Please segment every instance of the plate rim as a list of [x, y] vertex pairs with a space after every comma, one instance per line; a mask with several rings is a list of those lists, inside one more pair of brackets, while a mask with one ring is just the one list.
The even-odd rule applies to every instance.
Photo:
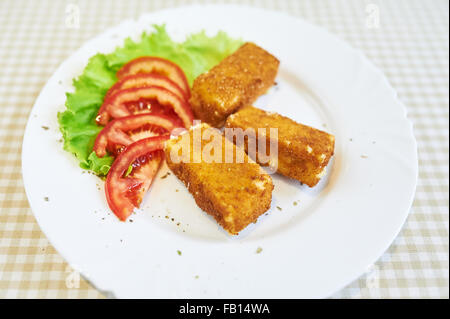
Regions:
[[[364, 62], [366, 66], [370, 66], [371, 71], [376, 73], [378, 77], [383, 80], [383, 86], [389, 89], [395, 102], [401, 109], [403, 113], [402, 120], [409, 124], [409, 134], [414, 146], [415, 155], [414, 160], [414, 169], [415, 173], [414, 180], [414, 189], [411, 193], [408, 206], [409, 208], [403, 215], [403, 220], [387, 246], [383, 248], [383, 252], [374, 260], [374, 264], [381, 257], [392, 244], [402, 229], [411, 210], [412, 204], [415, 197], [419, 171], [418, 162], [418, 154], [417, 141], [414, 134], [413, 123], [407, 116], [407, 108], [399, 98], [396, 91], [389, 81], [384, 73], [359, 49], [355, 48], [335, 34], [330, 32], [322, 26], [313, 24], [306, 20], [285, 12], [260, 8], [247, 5], [225, 4], [209, 4], [205, 5], [186, 5], [143, 13], [135, 19], [129, 19], [123, 20], [118, 23], [95, 35], [91, 38], [83, 42], [82, 45], [62, 61], [42, 88], [33, 105], [26, 125], [22, 142], [22, 152], [21, 157], [23, 182], [26, 195], [31, 209], [40, 228], [50, 243], [68, 263], [65, 253], [55, 245], [56, 240], [54, 240], [46, 233], [42, 230], [43, 228], [30, 200], [30, 187], [26, 179], [24, 172], [24, 167], [26, 163], [23, 150], [27, 140], [29, 124], [32, 119], [32, 111], [45, 88], [51, 80], [73, 56], [77, 55], [83, 48], [96, 39], [105, 36], [125, 23], [136, 23], [146, 16], [156, 15], [165, 12], [188, 9], [192, 10], [196, 8], [212, 8], [217, 9], [223, 7], [259, 11], [301, 21], [320, 31], [325, 33], [337, 40], [342, 46], [359, 56]], [[93, 286], [98, 290], [108, 296], [115, 296], [112, 291], [103, 290], [95, 284], [93, 280], [86, 276], [81, 271], [81, 275]], [[361, 276], [360, 274], [349, 281], [329, 294], [330, 296], [345, 287], [350, 283]]]

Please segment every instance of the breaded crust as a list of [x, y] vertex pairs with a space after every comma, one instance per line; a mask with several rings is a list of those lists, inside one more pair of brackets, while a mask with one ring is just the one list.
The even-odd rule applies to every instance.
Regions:
[[226, 58], [209, 71], [199, 76], [195, 79], [191, 93], [190, 103], [194, 113], [195, 117], [215, 127], [221, 127], [228, 116], [244, 106], [253, 103], [260, 95], [265, 93], [273, 84], [278, 70], [279, 62], [277, 58], [255, 44], [248, 42], [241, 46], [237, 51]]
[[[276, 139], [278, 144], [278, 151], [277, 172], [289, 177], [297, 180], [311, 187], [315, 186], [325, 173], [325, 169], [334, 152], [335, 137], [332, 135], [314, 128], [300, 124], [288, 118], [275, 113], [270, 113], [251, 106], [243, 108], [239, 111], [228, 118], [225, 126], [228, 128], [239, 128], [243, 130], [251, 128], [257, 133], [249, 138], [258, 138], [263, 135], [267, 138], [266, 149], [269, 149], [270, 138], [274, 140], [269, 133], [269, 128], [278, 128], [278, 135]], [[266, 128], [266, 133], [262, 132], [258, 137], [258, 128]], [[245, 148], [248, 152], [248, 139], [245, 139]], [[263, 165], [269, 163], [262, 163], [258, 155], [256, 161]]]
[[[206, 123], [193, 128], [188, 132], [170, 140], [166, 144], [166, 160], [169, 167], [172, 171], [186, 186], [200, 208], [214, 217], [217, 222], [230, 234], [237, 234], [251, 223], [256, 221], [258, 217], [270, 208], [272, 195], [273, 185], [271, 177], [256, 163], [247, 157], [244, 163], [214, 163], [194, 151], [193, 133], [196, 129], [204, 133], [207, 129], [212, 136], [211, 140], [217, 141], [222, 149], [223, 155], [227, 146], [236, 152], [236, 146], [224, 138], [219, 131], [210, 127]], [[181, 146], [190, 144], [191, 154], [179, 162], [175, 154], [181, 155]], [[209, 140], [202, 142], [200, 149], [204, 151]]]

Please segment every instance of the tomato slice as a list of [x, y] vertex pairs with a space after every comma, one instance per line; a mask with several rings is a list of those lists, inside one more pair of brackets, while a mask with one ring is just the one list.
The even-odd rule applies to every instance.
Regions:
[[[139, 207], [143, 197], [149, 188], [158, 170], [163, 158], [163, 151], [164, 143], [170, 136], [156, 136], [143, 139], [131, 144], [121, 153], [116, 158], [107, 176], [105, 186], [106, 199], [110, 208], [113, 212], [121, 221], [125, 221], [131, 214], [135, 208]], [[132, 168], [131, 172], [127, 175], [126, 173], [131, 164]]]
[[[157, 100], [153, 99], [147, 99], [143, 98], [138, 100], [126, 103], [126, 108], [129, 110], [130, 114], [149, 114], [160, 115], [168, 117], [173, 121], [176, 122], [178, 127], [184, 127], [184, 124], [180, 118], [171, 107], [169, 107], [159, 104]], [[112, 119], [106, 110], [106, 104], [105, 102], [99, 110], [98, 115], [96, 119], [97, 124], [104, 126]]]
[[[152, 109], [154, 105], [159, 108], [168, 111], [172, 110], [181, 120], [184, 127], [188, 128], [192, 125], [193, 115], [191, 108], [187, 103], [165, 88], [157, 86], [148, 86], [150, 87], [133, 88], [121, 90], [109, 97], [103, 104], [99, 111], [97, 121], [100, 125], [108, 122], [109, 118], [118, 118], [127, 116], [138, 113], [154, 113]], [[141, 108], [135, 108], [136, 104], [145, 106]]]
[[141, 139], [153, 136], [169, 134], [173, 130], [178, 127], [178, 123], [169, 117], [163, 115], [143, 114], [138, 114], [116, 119], [108, 123], [99, 134], [98, 134], [94, 144], [94, 150], [98, 157], [104, 157], [108, 151], [114, 155], [120, 153], [123, 148]]
[[120, 79], [126, 76], [131, 75], [142, 73], [147, 73], [158, 74], [164, 76], [166, 76], [178, 85], [185, 93], [188, 98], [190, 97], [190, 90], [188, 82], [186, 77], [184, 73], [180, 67], [174, 63], [166, 59], [155, 57], [144, 56], [132, 60], [119, 69], [116, 76]]
[[134, 75], [129, 75], [122, 78], [111, 87], [106, 94], [104, 100], [105, 100], [115, 93], [120, 90], [132, 88], [151, 86], [159, 86], [164, 88], [170, 91], [176, 95], [187, 103], [189, 98], [185, 92], [181, 89], [179, 85], [165, 76], [160, 75], [156, 74], [136, 74]]

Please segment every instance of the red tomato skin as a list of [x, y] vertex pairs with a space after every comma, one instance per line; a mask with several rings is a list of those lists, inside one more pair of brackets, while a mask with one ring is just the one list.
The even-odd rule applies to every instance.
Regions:
[[[188, 98], [190, 97], [190, 88], [186, 77], [182, 69], [176, 64], [164, 58], [147, 56], [143, 56], [130, 61], [123, 66], [117, 73], [117, 77], [120, 79], [128, 75], [143, 73], [155, 73], [165, 75], [179, 85], [181, 89], [185, 92]], [[149, 66], [152, 70], [151, 66], [155, 66], [153, 69], [159, 69], [155, 72], [149, 71], [151, 72], [141, 71]]]
[[149, 86], [147, 87], [133, 88], [121, 90], [109, 97], [103, 104], [99, 111], [99, 116], [106, 112], [110, 118], [118, 118], [131, 115], [131, 112], [127, 109], [126, 104], [132, 102], [136, 102], [142, 99], [154, 99], [158, 101], [158, 103], [166, 107], [172, 108], [178, 116], [183, 122], [184, 126], [188, 128], [192, 125], [193, 119], [193, 113], [188, 103], [187, 103], [165, 88], [157, 86]]
[[112, 86], [105, 95], [104, 100], [105, 100], [118, 91], [124, 89], [141, 87], [148, 86], [159, 86], [163, 87], [167, 89], [182, 99], [186, 102], [188, 102], [189, 98], [188, 96], [179, 85], [172, 80], [165, 76], [157, 74], [153, 74], [137, 73], [139, 74], [128, 75], [123, 77]]
[[96, 138], [93, 149], [98, 157], [102, 157], [106, 155], [108, 145], [111, 143], [119, 144], [123, 146], [127, 146], [135, 142], [126, 132], [132, 130], [136, 129], [144, 125], [150, 124], [161, 128], [165, 130], [167, 135], [178, 126], [177, 123], [169, 117], [162, 115], [155, 115], [146, 113], [144, 114], [139, 114], [115, 119], [108, 123], [99, 133]]
[[[121, 153], [118, 156], [111, 167], [106, 179], [105, 186], [105, 193], [108, 204], [110, 208], [113, 212], [121, 221], [125, 221], [131, 214], [136, 206], [132, 202], [127, 196], [127, 192], [133, 191], [140, 191], [140, 187], [146, 181], [131, 177], [123, 177], [129, 166], [139, 157], [159, 150], [163, 150], [165, 141], [170, 137], [166, 136], [156, 136], [143, 139], [131, 144]], [[147, 176], [147, 180], [154, 177]]]

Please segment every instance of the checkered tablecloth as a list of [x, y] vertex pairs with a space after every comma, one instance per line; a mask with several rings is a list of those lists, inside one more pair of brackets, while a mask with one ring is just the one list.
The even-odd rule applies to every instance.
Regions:
[[[449, 245], [448, 219], [449, 195], [448, 159], [449, 153], [448, 129], [449, 125], [449, 4], [448, 0], [388, 0], [384, 1], [342, 0], [281, 1], [277, 0], [255, 1], [183, 1], [179, 0], [121, 1], [74, 0], [46, 1], [0, 0], [0, 298], [95, 298], [104, 296], [83, 280], [79, 286], [71, 284], [72, 270], [49, 243], [34, 219], [24, 192], [21, 174], [21, 145], [26, 122], [32, 106], [42, 87], [60, 63], [87, 40], [124, 19], [137, 17], [144, 12], [193, 3], [240, 3], [284, 11], [322, 26], [364, 52], [385, 73], [408, 110], [408, 117], [413, 123], [419, 149], [419, 179], [415, 200], [408, 219], [401, 232], [390, 248], [366, 274], [332, 297], [402, 298], [407, 297], [449, 297], [448, 261]], [[72, 14], [79, 10], [79, 25]]]

